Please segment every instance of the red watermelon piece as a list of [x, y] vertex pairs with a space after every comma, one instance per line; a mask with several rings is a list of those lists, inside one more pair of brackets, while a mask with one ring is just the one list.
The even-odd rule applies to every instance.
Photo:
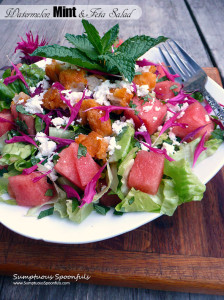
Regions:
[[29, 115], [22, 114], [17, 112], [16, 109], [16, 105], [17, 104], [13, 103], [11, 105], [11, 112], [14, 119], [18, 118], [26, 123], [27, 127], [28, 127], [27, 132], [28, 130], [28, 134], [33, 135], [35, 135], [35, 120], [33, 116]]
[[[2, 122], [0, 119], [0, 136], [1, 136], [13, 128], [13, 125], [11, 123], [7, 122]], [[0, 117], [12, 122], [13, 122], [13, 119], [11, 114], [9, 110], [2, 110], [4, 111], [0, 112]]]
[[77, 156], [78, 152], [78, 147], [80, 146], [76, 143], [72, 143], [69, 147], [63, 150], [59, 155], [60, 157], [56, 165], [55, 164], [55, 169], [58, 173], [62, 175], [72, 182], [77, 186], [83, 190], [85, 189], [85, 187], [91, 180], [98, 171], [99, 171], [100, 167], [92, 158], [88, 152], [87, 151], [86, 157], [82, 156], [79, 160]]
[[158, 99], [150, 100], [150, 101], [143, 104], [143, 100], [140, 100], [137, 96], [132, 99], [134, 105], [136, 105], [136, 110], [139, 111], [139, 115], [135, 115], [135, 112], [130, 110], [126, 110], [124, 115], [128, 118], [132, 118], [134, 121], [137, 128], [141, 126], [141, 122], [138, 116], [143, 120], [149, 134], [153, 134], [162, 123], [167, 111], [167, 109], [166, 105], [162, 104]]
[[[174, 91], [177, 92], [179, 92], [181, 88], [181, 85], [179, 83], [166, 80], [167, 81], [164, 81], [156, 83], [156, 85], [154, 91], [156, 93], [156, 97], [159, 99], [164, 100], [169, 99], [175, 96]], [[172, 89], [172, 86], [177, 86], [177, 88]]]
[[[162, 67], [160, 66], [162, 65], [157, 65], [158, 78], [162, 78], [162, 77], [166, 76], [166, 75]], [[165, 68], [165, 64], [163, 63], [162, 64]]]
[[48, 183], [47, 181], [47, 177], [44, 177], [35, 183], [31, 180], [41, 175], [42, 174], [38, 172], [34, 172], [28, 175], [18, 175], [7, 178], [9, 179], [8, 190], [10, 196], [15, 199], [18, 205], [25, 206], [38, 206], [43, 204], [51, 200], [53, 196], [45, 196], [45, 194], [50, 188], [55, 194], [55, 190], [53, 185]]
[[128, 185], [131, 189], [133, 187], [137, 190], [153, 195], [157, 193], [163, 175], [164, 161], [164, 155], [152, 152], [143, 151], [143, 150], [138, 152], [128, 178]]
[[203, 128], [195, 135], [193, 139], [195, 139], [200, 136], [201, 136], [207, 131], [205, 138], [206, 141], [210, 137], [211, 133], [214, 129], [214, 125], [205, 109], [204, 108], [199, 102], [194, 102], [193, 104], [189, 105], [185, 111], [184, 115], [181, 118], [177, 119], [179, 123], [184, 123], [188, 124], [188, 127], [184, 128], [177, 126], [172, 129], [172, 132], [177, 136], [181, 138], [184, 138], [185, 136], [193, 131], [199, 127], [206, 125], [208, 125]]

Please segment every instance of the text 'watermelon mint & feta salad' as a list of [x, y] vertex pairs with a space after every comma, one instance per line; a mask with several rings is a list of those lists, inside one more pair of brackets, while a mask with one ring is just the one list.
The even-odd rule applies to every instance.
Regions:
[[[115, 25], [101, 37], [95, 27], [87, 21], [82, 20], [85, 31], [82, 35], [65, 34], [66, 39], [72, 44], [71, 48], [58, 45], [46, 45], [45, 39], [40, 42], [29, 33], [27, 43], [23, 39], [17, 46], [25, 55], [27, 63], [44, 58], [35, 64], [21, 64], [6, 70], [0, 83], [0, 186], [1, 202], [30, 207], [27, 215], [37, 215], [41, 218], [54, 214], [78, 223], [82, 222], [93, 210], [104, 215], [111, 209], [116, 216], [129, 212], [157, 212], [171, 216], [179, 205], [185, 202], [202, 200], [205, 187], [191, 169], [201, 160], [213, 154], [223, 142], [223, 126], [213, 115], [210, 108], [199, 92], [188, 94], [183, 91], [181, 84], [176, 81], [179, 75], [170, 74], [168, 66], [149, 61], [143, 55], [151, 48], [162, 42], [167, 41], [165, 37], [152, 38], [144, 35], [130, 38], [123, 42], [118, 40], [119, 26]], [[6, 200], [3, 193], [8, 193], [11, 198]], [[32, 51], [25, 52], [30, 42]]]

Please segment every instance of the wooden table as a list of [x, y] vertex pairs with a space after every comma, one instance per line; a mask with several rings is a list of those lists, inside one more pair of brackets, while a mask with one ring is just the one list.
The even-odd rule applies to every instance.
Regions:
[[[106, 241], [85, 245], [58, 245], [27, 239], [12, 232], [0, 225], [0, 270], [2, 275], [21, 274], [59, 274], [72, 275], [85, 273], [91, 276], [90, 283], [110, 286], [87, 285], [80, 282], [69, 286], [49, 286], [43, 287], [21, 286], [12, 286], [12, 277], [2, 277], [0, 284], [0, 299], [68, 299], [71, 292], [76, 299], [115, 299], [131, 299], [137, 298], [144, 299], [166, 297], [181, 299], [194, 299], [198, 297], [187, 293], [161, 292], [155, 292], [150, 289], [217, 294], [224, 294], [224, 219], [223, 190], [224, 174], [222, 169], [207, 185], [207, 190], [202, 202], [186, 204], [178, 208], [173, 217], [164, 216], [131, 232]], [[132, 4], [137, 4], [142, 7], [143, 15], [139, 21], [119, 21], [121, 35], [124, 39], [131, 35], [144, 34], [155, 36], [162, 35], [171, 36], [181, 44], [198, 62], [202, 67], [218, 67], [223, 78], [224, 72], [224, 60], [223, 53], [224, 43], [223, 28], [224, 2], [220, 0], [152, 0], [148, 1], [131, 1]], [[4, 66], [6, 60], [5, 55], [9, 55], [14, 62], [18, 60], [18, 54], [14, 55], [13, 51], [18, 40], [18, 35], [24, 36], [29, 29], [51, 37], [50, 43], [65, 43], [63, 37], [66, 32], [75, 33], [81, 33], [81, 22], [75, 20], [49, 21], [4, 21], [0, 20], [1, 46], [0, 66]], [[93, 22], [104, 31], [116, 22], [102, 20]], [[66, 4], [101, 4], [101, 1], [66, 1]], [[221, 83], [216, 69], [206, 69], [213, 78]], [[17, 4], [45, 4], [45, 1], [17, 1]], [[112, 285], [146, 289], [136, 289], [112, 287]], [[0, 1], [1, 4], [11, 4], [10, 1]], [[59, 1], [48, 1], [47, 4], [60, 3]], [[110, 4], [118, 4], [120, 1], [110, 1]], [[211, 299], [220, 299], [217, 295]]]

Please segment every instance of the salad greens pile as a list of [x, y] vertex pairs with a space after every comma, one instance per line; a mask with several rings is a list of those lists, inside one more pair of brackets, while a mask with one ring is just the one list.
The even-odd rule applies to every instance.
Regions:
[[[203, 102], [202, 95], [196, 92], [190, 96], [179, 90], [173, 75], [162, 65], [165, 75], [159, 76], [158, 65], [146, 60], [135, 62], [151, 48], [162, 42], [166, 41], [166, 37], [153, 38], [145, 35], [137, 36], [128, 39], [116, 48], [115, 44], [118, 39], [119, 29], [118, 23], [101, 37], [95, 27], [86, 20], [81, 20], [86, 32], [80, 36], [67, 33], [64, 37], [74, 46], [70, 48], [58, 45], [46, 45], [45, 42], [32, 53], [29, 57], [41, 57], [50, 59], [39, 64], [14, 66], [14, 73], [9, 69], [5, 71], [0, 82], [0, 126], [6, 122], [11, 122], [12, 128], [0, 136], [0, 201], [10, 204], [16, 204], [16, 200], [12, 199], [5, 200], [4, 195], [8, 190], [9, 177], [20, 175], [29, 175], [36, 172], [42, 175], [35, 178], [34, 183], [45, 177], [52, 188], [46, 191], [45, 196], [49, 197], [49, 201], [36, 206], [29, 209], [27, 215], [38, 215], [38, 219], [57, 213], [62, 218], [68, 218], [74, 222], [81, 223], [93, 210], [105, 216], [110, 209], [115, 215], [121, 215], [128, 212], [154, 212], [172, 216], [177, 207], [186, 202], [202, 200], [206, 187], [191, 170], [193, 165], [214, 154], [223, 141], [223, 129], [216, 117], [210, 116], [215, 123], [215, 128], [208, 140], [204, 142], [204, 136], [196, 138], [187, 143], [176, 137], [174, 143], [169, 134], [172, 126], [185, 126], [177, 123], [177, 118], [183, 108], [183, 103]], [[110, 122], [112, 129], [112, 135], [97, 137], [107, 141], [108, 147], [105, 160], [93, 157], [99, 169], [84, 189], [79, 188], [65, 176], [54, 170], [60, 158], [61, 153], [71, 145], [81, 135], [87, 136], [94, 131], [90, 123], [82, 123], [80, 112], [83, 101], [99, 101], [99, 108], [102, 114], [101, 122]], [[149, 71], [150, 66], [155, 66], [157, 74], [156, 84], [166, 81], [173, 81], [170, 90], [173, 94], [174, 105], [163, 100], [159, 101], [171, 111], [171, 116], [162, 121], [160, 128], [150, 135], [146, 129], [141, 118], [145, 105], [153, 104], [156, 93], [145, 84], [141, 86], [135, 83], [134, 79]], [[153, 195], [144, 192], [128, 185], [129, 175], [139, 151], [151, 151], [165, 156], [163, 175], [157, 193]], [[85, 70], [85, 75], [88, 80], [93, 79], [98, 82], [92, 90], [88, 84], [80, 91], [73, 87], [67, 91], [60, 82], [54, 82], [45, 74], [46, 65], [53, 63], [51, 59], [55, 59], [63, 70]], [[112, 105], [110, 98], [113, 90], [125, 88], [133, 96], [126, 108], [122, 105]], [[45, 107], [43, 101], [44, 96], [49, 90], [57, 92], [66, 108], [58, 107], [50, 109]], [[88, 157], [88, 147], [79, 142], [77, 154], [77, 160]], [[16, 105], [16, 116], [13, 121], [4, 119], [1, 114], [12, 108], [12, 104]], [[125, 110], [132, 110], [141, 122], [141, 131], [132, 119], [128, 120], [124, 114]], [[101, 201], [105, 196], [116, 197], [119, 201], [110, 206]], [[30, 133], [30, 120], [33, 120], [35, 134]], [[140, 108], [133, 101], [134, 97], [138, 97], [141, 102]], [[24, 97], [24, 93], [29, 99], [23, 102], [18, 96]], [[173, 146], [173, 152], [167, 153], [168, 145]], [[93, 106], [83, 112], [93, 109], [97, 112], [97, 107]], [[104, 100], [100, 103], [98, 90]], [[26, 105], [33, 101], [33, 107]], [[172, 105], [178, 110], [172, 112]], [[29, 41], [35, 40], [29, 35]], [[146, 92], [141, 90], [144, 85]], [[17, 49], [23, 49], [20, 44]], [[191, 133], [193, 138], [196, 133]], [[181, 100], [177, 100], [178, 95]], [[116, 114], [116, 110], [121, 111]]]

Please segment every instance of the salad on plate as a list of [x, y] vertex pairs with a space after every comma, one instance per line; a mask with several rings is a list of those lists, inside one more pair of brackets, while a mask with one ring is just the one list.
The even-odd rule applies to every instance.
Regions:
[[67, 218], [73, 222], [80, 223], [94, 211], [105, 216], [110, 209], [117, 216], [130, 212], [150, 212], [172, 215], [178, 206], [186, 202], [202, 200], [206, 187], [194, 173], [194, 168], [197, 163], [214, 154], [223, 141], [223, 127], [220, 121], [213, 115], [212, 110], [198, 91], [190, 94], [183, 91], [179, 75], [170, 72], [170, 68], [163, 63], [154, 62], [147, 59], [148, 50], [160, 43], [165, 42], [167, 38], [162, 36], [155, 38], [143, 35], [130, 38], [123, 42], [118, 39], [119, 29], [118, 23], [101, 37], [95, 27], [87, 21], [82, 20], [85, 31], [82, 35], [66, 34], [65, 37], [72, 46], [48, 45], [44, 39], [40, 42], [32, 36], [31, 32], [27, 34], [27, 41], [22, 40], [15, 49], [23, 52], [26, 63], [15, 65], [5, 71], [0, 84], [0, 201], [8, 204], [28, 207], [27, 215], [41, 218], [55, 214], [62, 218]]

